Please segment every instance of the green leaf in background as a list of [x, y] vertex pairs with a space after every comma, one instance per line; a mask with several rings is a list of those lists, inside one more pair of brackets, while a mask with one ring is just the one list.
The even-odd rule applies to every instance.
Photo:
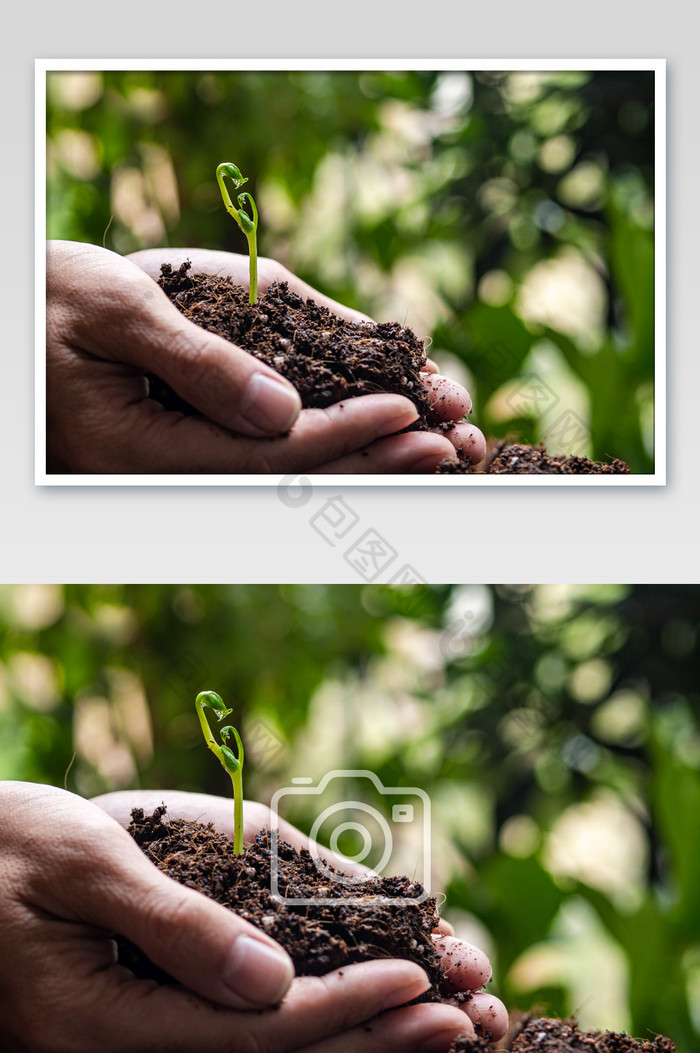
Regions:
[[[265, 801], [300, 774], [318, 781], [333, 767], [374, 771], [385, 787], [419, 786], [431, 796], [434, 890], [447, 892], [442, 908], [462, 936], [489, 947], [495, 971], [493, 991], [523, 1009], [539, 999], [558, 1015], [578, 1014], [583, 1026], [604, 1028], [621, 1019], [641, 1038], [661, 1031], [677, 1041], [679, 1053], [695, 1053], [700, 1042], [700, 852], [697, 833], [700, 810], [700, 588], [680, 585], [520, 585], [360, 586], [362, 585], [37, 585], [0, 587], [0, 776], [62, 785], [75, 752], [67, 787], [83, 794], [143, 786], [228, 794], [225, 774], [204, 755], [191, 701], [207, 684], [220, 690], [246, 745], [247, 796]], [[298, 822], [308, 833], [316, 818], [314, 798], [299, 798]]]
[[[506, 412], [490, 400], [501, 389], [519, 382], [534, 343], [545, 334], [562, 355], [549, 360], [540, 381], [557, 387], [559, 414], [571, 411], [584, 420], [587, 447], [594, 458], [622, 457], [636, 473], [653, 469], [653, 351], [654, 77], [649, 71], [257, 71], [56, 71], [47, 76], [47, 224], [49, 237], [93, 242], [122, 253], [150, 246], [177, 245], [241, 251], [238, 233], [222, 216], [210, 175], [222, 156], [233, 156], [252, 177], [250, 188], [260, 209], [261, 253], [277, 258], [321, 291], [380, 320], [401, 320], [466, 367], [475, 403], [475, 421], [491, 436], [513, 433], [527, 440], [548, 439], [556, 420], [537, 413]], [[599, 287], [600, 297], [586, 295], [586, 284]], [[554, 264], [557, 276], [541, 268]]]
[[652, 803], [668, 849], [671, 872], [673, 876], [672, 885], [668, 892], [667, 911], [677, 930], [690, 945], [694, 942], [700, 943], [700, 836], [696, 836], [700, 814], [700, 767], [691, 767], [662, 744], [657, 734], [653, 741], [655, 763], [651, 789]]

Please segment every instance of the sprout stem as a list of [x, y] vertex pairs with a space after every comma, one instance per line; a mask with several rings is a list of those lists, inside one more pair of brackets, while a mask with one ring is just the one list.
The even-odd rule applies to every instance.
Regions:
[[[231, 780], [234, 797], [234, 851], [240, 855], [243, 850], [243, 794], [242, 773], [244, 761], [244, 750], [238, 731], [232, 726], [223, 727], [220, 731], [221, 745], [217, 743], [213, 735], [206, 713], [207, 708], [213, 710], [219, 722], [233, 711], [226, 707], [219, 695], [212, 691], [205, 691], [198, 694], [195, 705], [205, 742], [227, 772]], [[232, 733], [235, 739], [237, 747], [237, 757], [225, 742]]]
[[[238, 209], [232, 202], [224, 181], [225, 176], [230, 177], [236, 191], [248, 181], [241, 173], [237, 166], [231, 163], [220, 163], [216, 170], [216, 176], [223, 202], [226, 209], [236, 222], [247, 238], [249, 249], [249, 302], [253, 304], [257, 303], [257, 238], [258, 216], [256, 205], [251, 195], [246, 191], [237, 196]], [[246, 212], [243, 206], [249, 204], [251, 215]]]

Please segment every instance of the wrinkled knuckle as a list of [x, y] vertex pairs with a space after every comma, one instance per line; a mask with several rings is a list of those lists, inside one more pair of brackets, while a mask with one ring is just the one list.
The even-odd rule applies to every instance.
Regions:
[[52, 298], [50, 291], [47, 287], [46, 321], [47, 343], [47, 359], [50, 361], [61, 354], [62, 348], [62, 337], [70, 332], [71, 322], [70, 307], [58, 295]]
[[186, 895], [176, 895], [164, 902], [155, 898], [145, 905], [142, 917], [143, 929], [149, 944], [158, 946], [164, 956], [177, 958], [181, 953], [185, 953], [192, 921], [192, 904]]
[[173, 375], [177, 375], [177, 380], [189, 390], [201, 386], [211, 374], [211, 361], [214, 348], [214, 341], [205, 337], [197, 339], [187, 331], [178, 333], [169, 341], [167, 354]]

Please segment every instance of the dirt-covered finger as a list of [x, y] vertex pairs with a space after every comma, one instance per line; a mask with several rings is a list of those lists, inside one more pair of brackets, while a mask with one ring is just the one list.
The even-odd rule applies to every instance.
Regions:
[[[298, 1039], [297, 1045], [311, 1044], [334, 1035], [341, 1034], [375, 1017], [381, 1012], [407, 1004], [429, 988], [430, 984], [426, 974], [417, 964], [399, 959], [386, 959], [345, 966], [321, 977], [300, 977], [295, 980], [284, 1001], [279, 1017], [286, 1029]], [[280, 1033], [272, 1020], [273, 1035]]]
[[478, 992], [472, 995], [471, 999], [463, 1004], [462, 1008], [471, 1021], [477, 1034], [484, 1036], [495, 1041], [501, 1038], [506, 1032], [508, 1028], [508, 1012], [503, 1003], [496, 997], [486, 992]]
[[430, 398], [433, 408], [443, 420], [460, 420], [471, 412], [472, 406], [471, 396], [465, 387], [457, 382], [440, 374], [423, 373], [421, 377], [423, 384]]
[[304, 410], [289, 437], [290, 455], [293, 460], [286, 470], [313, 468], [352, 454], [383, 438], [401, 431], [418, 419], [418, 412], [414, 404], [403, 396], [394, 394], [379, 393], [351, 398], [322, 409]]
[[300, 1053], [375, 1053], [380, 1050], [384, 1053], [446, 1053], [457, 1038], [475, 1033], [470, 1021], [465, 1027], [464, 1013], [451, 1007], [437, 1004], [422, 1004], [394, 1010], [373, 1019], [367, 1023], [328, 1040], [305, 1047]]
[[75, 1053], [86, 1053], [96, 1047], [99, 1033], [104, 1037], [99, 1046], [109, 1053], [141, 1053], [146, 1049], [159, 1053], [291, 1053], [353, 1029], [388, 1008], [404, 1004], [428, 988], [429, 980], [415, 963], [394, 960], [350, 966], [323, 977], [296, 979], [280, 1007], [253, 1013], [244, 1013], [212, 1004], [184, 988], [157, 985], [150, 981], [135, 980], [119, 967], [99, 973], [95, 980], [95, 1003], [101, 1006], [99, 1022], [83, 1015], [81, 1022], [86, 1043], [75, 1047]]
[[440, 953], [449, 984], [454, 991], [475, 991], [482, 987], [491, 979], [492, 973], [490, 962], [484, 951], [451, 935], [434, 934], [433, 939], [436, 950]]
[[444, 434], [465, 459], [469, 459], [472, 464], [478, 464], [486, 454], [486, 440], [480, 429], [468, 422], [458, 423]]
[[412, 432], [380, 440], [363, 449], [345, 457], [325, 464], [313, 470], [315, 474], [371, 474], [421, 472], [431, 472], [445, 459], [454, 459], [454, 448], [449, 440], [438, 434], [430, 432]]
[[164, 410], [148, 398], [124, 408], [112, 449], [114, 463], [124, 465], [122, 471], [161, 474], [262, 474], [311, 470], [328, 459], [343, 456], [368, 445], [378, 438], [400, 430], [417, 419], [417, 410], [407, 398], [391, 394], [378, 394], [356, 398], [322, 409], [311, 409], [303, 411], [291, 432], [280, 438], [253, 438], [234, 434], [203, 417], [187, 416]]
[[440, 918], [435, 930], [435, 934], [440, 934], [444, 936], [455, 936], [455, 930], [451, 923], [444, 918]]

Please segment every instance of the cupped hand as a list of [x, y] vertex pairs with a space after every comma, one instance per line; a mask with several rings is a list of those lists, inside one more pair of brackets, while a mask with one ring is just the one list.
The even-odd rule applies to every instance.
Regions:
[[[414, 433], [374, 443], [370, 448], [335, 460], [313, 470], [325, 473], [386, 472], [407, 470], [401, 465], [408, 465], [410, 470], [430, 472], [443, 459], [454, 456], [454, 449], [475, 464], [484, 458], [486, 444], [482, 432], [472, 424], [462, 420], [472, 409], [471, 396], [464, 386], [440, 374], [435, 363], [428, 358], [422, 378], [433, 407], [444, 422], [454, 422], [454, 427], [441, 436], [451, 444], [452, 450], [443, 442], [438, 445], [424, 432], [419, 440]], [[230, 276], [236, 284], [247, 286], [249, 279], [249, 262], [246, 256], [218, 250], [170, 248], [141, 250], [128, 256], [155, 281], [159, 280], [161, 263], [170, 263], [175, 269], [189, 258], [195, 273]], [[275, 260], [263, 257], [258, 259], [258, 286], [261, 293], [267, 291], [272, 283], [286, 281], [291, 289], [303, 298], [310, 298], [335, 314], [352, 322], [372, 322], [369, 317], [338, 302], [316, 290]], [[410, 460], [418, 455], [419, 461]]]
[[[508, 1011], [499, 999], [481, 989], [491, 980], [492, 972], [487, 955], [480, 949], [454, 937], [453, 931], [447, 923], [441, 922], [433, 937], [436, 948], [441, 955], [453, 992], [471, 992], [471, 998], [460, 1007], [476, 1030], [497, 1040], [505, 1034], [508, 1026]], [[112, 792], [93, 799], [94, 803], [106, 810], [121, 826], [128, 827], [132, 808], [141, 807], [148, 813], [164, 802], [170, 816], [206, 823], [211, 821], [217, 830], [233, 838], [233, 812], [231, 799], [198, 793], [141, 790]], [[282, 819], [274, 817], [282, 838], [298, 849], [313, 848], [344, 872], [369, 875], [368, 869], [311, 842], [307, 836]], [[260, 802], [244, 801], [244, 841], [249, 844], [261, 830], [271, 827], [271, 810]]]
[[[302, 410], [298, 393], [286, 379], [243, 350], [185, 319], [146, 272], [144, 254], [135, 254], [136, 263], [95, 245], [52, 241], [47, 251], [47, 465], [49, 472], [149, 474], [190, 474], [431, 471], [443, 458], [454, 455], [454, 445], [445, 436], [429, 433], [394, 434], [418, 418], [414, 404], [402, 396], [382, 393], [351, 399], [323, 409]], [[157, 374], [200, 411], [203, 417], [188, 417], [166, 410], [148, 396], [146, 373]], [[289, 273], [271, 260], [260, 260], [261, 288]], [[456, 399], [466, 406], [467, 393], [456, 387]], [[234, 270], [242, 258], [227, 254]], [[471, 454], [477, 458], [478, 441]], [[455, 428], [455, 441], [463, 441]]]
[[[155, 868], [123, 829], [104, 809], [62, 789], [9, 781], [0, 786], [0, 1033], [6, 1053], [189, 1053], [366, 1053], [378, 1047], [394, 1053], [447, 1050], [454, 1038], [473, 1028], [460, 1009], [444, 1005], [420, 1005], [396, 1009], [429, 988], [428, 977], [416, 964], [394, 959], [352, 965], [322, 977], [293, 977], [292, 962], [279, 945], [226, 908], [171, 880]], [[124, 935], [179, 982], [170, 986], [138, 979], [116, 961], [114, 934]]]

